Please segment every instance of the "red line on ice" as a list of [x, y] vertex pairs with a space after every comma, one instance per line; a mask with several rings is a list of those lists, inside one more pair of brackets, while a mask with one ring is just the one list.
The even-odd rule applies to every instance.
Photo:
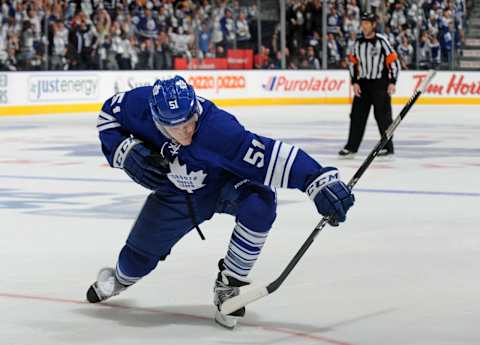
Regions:
[[[354, 344], [343, 341], [337, 340], [331, 338], [300, 332], [290, 329], [267, 326], [261, 326], [246, 322], [239, 322], [243, 325], [262, 329], [269, 332], [276, 333], [281, 333], [302, 338], [321, 341], [322, 342], [335, 345], [352, 345]], [[38, 296], [20, 294], [4, 293], [0, 293], [0, 297], [17, 299], [28, 300], [36, 300], [46, 302], [70, 304], [91, 305], [86, 301], [75, 300], [69, 299], [57, 298]], [[212, 318], [198, 315], [164, 311], [160, 309], [154, 309], [138, 307], [132, 307], [109, 303], [98, 304], [98, 306], [111, 307], [121, 309], [136, 310], [156, 313], [160, 313], [173, 316], [178, 316], [196, 319], [209, 320]]]

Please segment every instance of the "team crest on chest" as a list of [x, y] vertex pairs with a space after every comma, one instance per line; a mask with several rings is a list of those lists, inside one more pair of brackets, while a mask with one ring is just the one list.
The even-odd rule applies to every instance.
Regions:
[[172, 162], [174, 163], [169, 163], [170, 169], [170, 173], [167, 174], [168, 179], [178, 188], [186, 191], [189, 193], [193, 193], [193, 191], [201, 188], [205, 186], [204, 180], [207, 175], [202, 170], [187, 172], [186, 164], [180, 164], [178, 157]]

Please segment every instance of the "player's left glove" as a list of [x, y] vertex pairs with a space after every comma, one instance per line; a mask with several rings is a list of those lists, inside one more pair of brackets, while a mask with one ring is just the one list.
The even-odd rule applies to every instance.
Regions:
[[333, 226], [338, 226], [339, 223], [346, 221], [346, 214], [351, 206], [354, 204], [355, 199], [349, 187], [338, 178], [338, 169], [331, 167], [327, 167], [322, 169], [318, 175], [308, 185], [306, 192], [310, 198], [314, 201], [318, 211], [321, 215], [329, 217], [329, 224]]

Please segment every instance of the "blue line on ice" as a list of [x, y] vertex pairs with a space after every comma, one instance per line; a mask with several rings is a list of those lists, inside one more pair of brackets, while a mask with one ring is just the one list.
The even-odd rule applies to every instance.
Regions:
[[[480, 197], [480, 192], [459, 192], [437, 191], [406, 190], [388, 189], [357, 188], [353, 191], [363, 193], [372, 193], [395, 194], [420, 195], [445, 196], [474, 197]], [[82, 182], [101, 183], [107, 182], [114, 183], [131, 183], [131, 181], [127, 179], [112, 179], [90, 178], [79, 178], [59, 177], [37, 176], [26, 176], [4, 175], [0, 175], [0, 179], [22, 179], [39, 180], [62, 181]]]
[[476, 197], [480, 197], [480, 193], [472, 192], [458, 192], [436, 191], [430, 191], [408, 190], [400, 190], [380, 189], [376, 189], [354, 188], [354, 192], [378, 193], [393, 194], [398, 194], [421, 195], [428, 195], [451, 196], [457, 196]]

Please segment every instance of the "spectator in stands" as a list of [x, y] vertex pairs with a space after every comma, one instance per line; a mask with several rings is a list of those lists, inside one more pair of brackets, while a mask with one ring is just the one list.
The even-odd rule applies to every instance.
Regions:
[[432, 36], [430, 46], [432, 57], [432, 68], [436, 68], [440, 65], [441, 61], [441, 51], [439, 42], [437, 36]]
[[203, 22], [201, 26], [201, 29], [198, 35], [197, 42], [199, 54], [198, 54], [200, 58], [204, 58], [207, 55], [210, 48], [211, 43], [212, 39], [212, 33], [209, 27], [208, 22]]
[[32, 69], [31, 68], [31, 62], [35, 53], [34, 46], [34, 35], [32, 27], [31, 22], [27, 20], [24, 20], [22, 26], [22, 32], [20, 38], [21, 45], [20, 46], [20, 53], [18, 59], [20, 69], [28, 70]]
[[35, 8], [35, 3], [28, 5], [25, 20], [29, 22], [32, 30], [33, 36], [33, 38], [35, 42], [39, 42], [41, 37], [41, 21], [43, 18], [43, 13], [37, 13], [36, 9]]
[[[135, 50], [137, 39], [133, 35], [129, 37], [126, 32], [122, 32], [120, 38], [120, 42], [121, 48], [119, 53], [117, 57], [117, 62], [120, 70], [129, 70], [134, 69], [138, 61], [138, 54], [136, 48]], [[151, 40], [152, 39], [146, 39]]]
[[226, 51], [222, 45], [220, 45], [216, 47], [215, 56], [217, 58], [225, 58], [227, 56], [227, 52]]
[[140, 46], [137, 53], [138, 55], [138, 63], [135, 67], [136, 69], [143, 70], [149, 70], [153, 69], [154, 63], [154, 47], [153, 42], [151, 38], [148, 38], [143, 40], [140, 44]]
[[360, 22], [355, 18], [354, 18], [352, 14], [347, 14], [343, 21], [343, 32], [349, 33], [350, 32], [359, 32], [360, 28]]
[[250, 47], [251, 36], [248, 22], [246, 18], [246, 14], [242, 11], [240, 11], [239, 16], [236, 22], [236, 30], [237, 48], [240, 49], [245, 49]]
[[305, 15], [306, 21], [305, 25], [307, 33], [308, 34], [315, 32], [322, 32], [322, 21], [323, 15], [322, 0], [314, 0], [307, 3], [305, 10]]
[[[347, 0], [347, 8], [346, 15], [350, 17], [352, 21], [357, 22], [353, 25], [359, 28], [360, 26], [360, 9], [358, 5], [356, 0]], [[356, 31], [359, 32], [359, 29]]]
[[441, 47], [443, 60], [449, 64], [447, 65], [450, 65], [452, 61], [453, 55], [453, 45], [454, 29], [454, 25], [451, 21], [448, 25], [446, 30], [441, 30], [442, 33], [440, 37], [441, 39]]
[[314, 31], [312, 36], [307, 38], [307, 45], [312, 46], [317, 53], [320, 51], [321, 47], [321, 36], [319, 32], [315, 31]]
[[[0, 64], [8, 63], [8, 68], [37, 69], [44, 65], [45, 57], [48, 52], [49, 69], [135, 68], [140, 53], [144, 58], [148, 51], [153, 49], [153, 66], [173, 67], [172, 54], [179, 57], [226, 56], [226, 49], [255, 47], [256, 38], [254, 21], [256, 14], [256, 6], [245, 6], [243, 0], [93, 0], [89, 1], [69, 0], [2, 0], [0, 12]], [[320, 53], [324, 1], [328, 4], [327, 29], [335, 38], [327, 40], [329, 65], [342, 67], [351, 33], [358, 31], [360, 9], [367, 5], [375, 10], [384, 22], [384, 32], [390, 42], [397, 48], [403, 45], [403, 36], [407, 37], [410, 45], [419, 49], [420, 62], [427, 58], [429, 48], [433, 61], [437, 58], [434, 37], [439, 40], [444, 62], [449, 62], [452, 57], [452, 51], [459, 52], [463, 40], [466, 8], [464, 0], [372, 0], [366, 1], [350, 0], [287, 0], [287, 45], [291, 54], [287, 68], [309, 68], [306, 50], [308, 46], [313, 46], [316, 57]], [[62, 37], [57, 26], [63, 22], [63, 30], [70, 39], [67, 45], [66, 62], [62, 63]], [[279, 31], [271, 35], [276, 37], [268, 45], [274, 57], [280, 49], [280, 36]], [[430, 42], [424, 42], [423, 32], [427, 32]], [[203, 34], [203, 42], [200, 36], [202, 31], [210, 33], [209, 39]], [[268, 22], [263, 31], [264, 35], [270, 31]], [[259, 53], [259, 63], [266, 59]], [[202, 23], [206, 23], [208, 30], [204, 31]], [[422, 37], [416, 45], [416, 37]], [[150, 39], [150, 43], [143, 44], [146, 39]]]
[[268, 68], [271, 69], [282, 69], [282, 53], [281, 51], [277, 51], [275, 54], [275, 56], [272, 60]]
[[390, 44], [394, 47], [396, 46], [396, 41], [395, 36], [391, 31], [390, 26], [386, 26], [384, 30], [384, 35], [387, 39]]
[[353, 53], [353, 49], [355, 42], [357, 38], [357, 33], [353, 31], [351, 31], [350, 33], [349, 31], [349, 36], [346, 42], [346, 46], [345, 55], [347, 56]]
[[269, 56], [270, 52], [268, 48], [262, 45], [260, 53], [257, 53], [254, 57], [254, 65], [256, 69], [266, 69], [271, 65]]
[[8, 40], [7, 49], [10, 61], [16, 67], [18, 66], [17, 55], [19, 54], [20, 46], [20, 38], [18, 34], [14, 31], [10, 31], [8, 35]]
[[68, 42], [68, 31], [65, 27], [62, 21], [59, 21], [52, 25], [53, 32], [53, 36], [51, 44], [52, 52], [51, 50], [50, 67], [53, 70], [63, 70], [67, 68], [67, 59], [66, 61]]
[[305, 7], [302, 3], [298, 3], [294, 1], [290, 1], [287, 12], [287, 26], [288, 24], [287, 32], [289, 33], [287, 38], [288, 46], [291, 51], [295, 52], [303, 46], [304, 37], [305, 11]]
[[[332, 33], [329, 33], [327, 37], [327, 49], [328, 67], [331, 68], [339, 68], [340, 66], [340, 48], [338, 43], [335, 37]], [[307, 48], [307, 55], [309, 55], [309, 51]]]
[[432, 64], [432, 52], [430, 39], [427, 32], [425, 30], [421, 35], [420, 40], [419, 47], [418, 45], [419, 53], [418, 51], [419, 61], [419, 68], [422, 69], [426, 70], [431, 68]]
[[412, 67], [413, 59], [413, 54], [414, 50], [407, 37], [403, 36], [401, 45], [397, 48], [397, 52], [399, 56], [400, 62], [402, 69], [409, 69]]
[[128, 14], [123, 17], [122, 21], [118, 21], [118, 16], [116, 21], [119, 23], [120, 29], [122, 32], [126, 34], [128, 38], [130, 38], [135, 35], [136, 35], [136, 27], [133, 23], [133, 17], [129, 14]]
[[119, 60], [121, 52], [121, 43], [120, 45], [121, 40], [119, 35], [111, 30], [111, 34], [106, 37], [103, 45], [105, 49], [104, 54], [101, 58], [102, 58], [102, 65], [104, 69], [111, 70], [118, 70], [119, 66], [117, 60]]
[[154, 64], [154, 69], [167, 70], [172, 69], [173, 65], [173, 56], [172, 51], [169, 40], [169, 36], [164, 32], [160, 32], [155, 43]]
[[431, 11], [427, 25], [427, 27], [428, 31], [431, 36], [437, 36], [439, 33], [439, 28], [437, 18], [437, 16], [434, 11]]
[[9, 49], [8, 47], [6, 52], [0, 52], [0, 70], [3, 71], [16, 71], [17, 69], [17, 62], [15, 58], [16, 54], [15, 49], [11, 47]]
[[332, 6], [329, 14], [327, 17], [327, 33], [331, 34], [336, 35], [340, 32], [341, 32], [342, 25], [342, 21], [340, 16], [339, 16], [337, 12], [337, 8], [334, 6]]
[[224, 39], [222, 30], [220, 20], [222, 16], [221, 15], [217, 10], [213, 15], [213, 24], [211, 28], [212, 32], [212, 41], [215, 46], [216, 47], [223, 44]]
[[379, 0], [371, 0], [369, 1], [370, 11], [372, 13], [378, 15], [379, 10], [381, 1]]
[[69, 65], [70, 69], [78, 69], [82, 70], [89, 69], [96, 69], [96, 47], [97, 39], [96, 32], [84, 13], [80, 11], [80, 14], [74, 18], [72, 25], [73, 29], [70, 33], [69, 41], [70, 45], [68, 49], [69, 57]]
[[64, 15], [62, 6], [60, 2], [55, 2], [57, 3], [54, 3], [52, 11], [47, 20], [48, 20], [48, 23], [51, 24], [64, 20]]
[[390, 26], [393, 33], [399, 33], [402, 26], [406, 24], [407, 23], [407, 19], [404, 6], [402, 2], [396, 2], [395, 4], [395, 8], [391, 16], [390, 22]]
[[297, 64], [298, 69], [308, 69], [308, 64], [307, 53], [305, 48], [300, 48], [298, 51], [298, 55], [295, 61], [296, 66]]
[[191, 49], [193, 45], [194, 39], [193, 35], [188, 32], [184, 31], [183, 27], [179, 27], [173, 30], [169, 33], [171, 43], [173, 41], [173, 55], [176, 57], [184, 57], [188, 59], [192, 59]]
[[[144, 15], [139, 18], [138, 20], [138, 24], [137, 26], [139, 35], [143, 38], [148, 38], [152, 39], [156, 37], [158, 32], [157, 30], [157, 26], [156, 22], [153, 18], [152, 15], [152, 11], [148, 7], [147, 5], [147, 9], [144, 11]], [[152, 6], [150, 2], [149, 3], [151, 8], [151, 6]]]
[[[308, 46], [307, 49], [307, 57], [308, 69], [312, 69], [316, 70], [320, 69], [320, 63], [317, 57], [316, 56], [314, 48], [312, 46]], [[331, 34], [328, 35], [331, 36]]]
[[224, 17], [220, 21], [221, 30], [223, 35], [223, 43], [224, 49], [230, 49], [234, 47], [236, 38], [235, 22], [233, 18], [233, 13], [230, 8], [226, 8]]

